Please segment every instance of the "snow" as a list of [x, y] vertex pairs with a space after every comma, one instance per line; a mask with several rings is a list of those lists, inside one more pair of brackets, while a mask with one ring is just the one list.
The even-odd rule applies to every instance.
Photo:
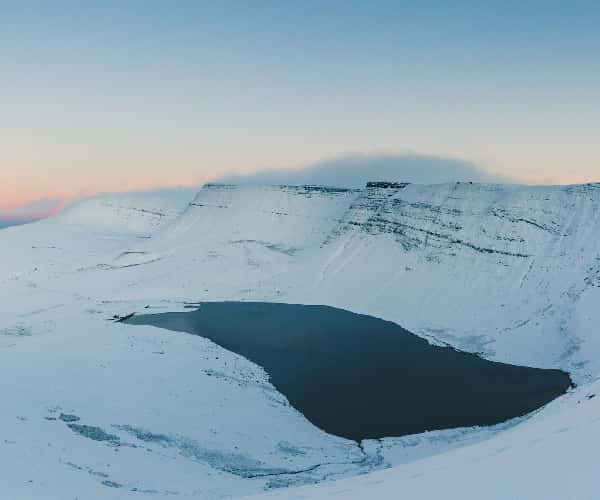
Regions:
[[[0, 466], [6, 498], [166, 498], [176, 494], [196, 498], [250, 495], [273, 489], [273, 497], [296, 498], [398, 498], [594, 498], [600, 397], [588, 397], [600, 391], [600, 337], [597, 332], [600, 316], [600, 185], [536, 187], [456, 183], [342, 190], [311, 187], [206, 185], [191, 201], [184, 191], [106, 195], [78, 202], [53, 218], [0, 231]], [[392, 320], [433, 342], [481, 353], [489, 359], [568, 370], [580, 387], [531, 416], [492, 428], [450, 430], [358, 444], [322, 433], [277, 394], [262, 368], [201, 338], [148, 327], [132, 327], [107, 320], [116, 314], [183, 310], [185, 304], [204, 300], [260, 300], [331, 305]], [[319, 482], [312, 487], [281, 488]]]

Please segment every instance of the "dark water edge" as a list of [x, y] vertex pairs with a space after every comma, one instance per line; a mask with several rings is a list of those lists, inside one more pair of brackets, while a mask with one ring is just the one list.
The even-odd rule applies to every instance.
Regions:
[[262, 366], [269, 375], [272, 384], [312, 423], [328, 433], [355, 440], [407, 435], [431, 430], [480, 425], [493, 425], [531, 412], [566, 392], [572, 384], [569, 374], [561, 370], [524, 367], [490, 361], [446, 347], [434, 346], [392, 322], [327, 306], [253, 302], [209, 302], [190, 312], [137, 315], [124, 322], [131, 325], [149, 325], [201, 336]]

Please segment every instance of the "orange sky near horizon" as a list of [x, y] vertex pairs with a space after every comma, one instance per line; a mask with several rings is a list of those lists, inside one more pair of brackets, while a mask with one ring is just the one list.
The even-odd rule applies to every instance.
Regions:
[[[32, 202], [40, 200], [61, 200], [64, 204], [75, 198], [89, 196], [104, 192], [124, 192], [163, 188], [186, 187], [194, 187], [224, 175], [251, 173], [262, 169], [255, 168], [247, 169], [221, 168], [210, 174], [202, 169], [189, 166], [181, 169], [174, 168], [151, 170], [151, 175], [141, 175], [142, 168], [128, 168], [104, 170], [106, 175], [76, 175], [76, 172], [57, 172], [54, 176], [50, 168], [44, 177], [32, 175], [16, 175], [5, 177], [0, 185], [0, 211], [9, 212], [20, 209]], [[555, 172], [551, 175], [540, 175], [534, 171], [517, 174], [511, 169], [496, 169], [495, 173], [508, 175], [517, 182], [528, 184], [573, 184], [600, 181], [600, 166], [595, 176], [592, 172], [579, 171]]]
[[14, 211], [37, 200], [66, 199], [100, 193], [195, 185], [229, 175], [242, 175], [266, 169], [297, 168], [352, 154], [391, 154], [416, 153], [464, 160], [509, 180], [531, 184], [566, 184], [600, 181], [600, 151], [598, 133], [600, 118], [600, 2], [550, 4], [542, 2], [436, 4], [435, 8], [425, 2], [331, 2], [266, 2], [258, 9], [253, 2], [85, 2], [8, 2], [0, 18], [0, 213]]

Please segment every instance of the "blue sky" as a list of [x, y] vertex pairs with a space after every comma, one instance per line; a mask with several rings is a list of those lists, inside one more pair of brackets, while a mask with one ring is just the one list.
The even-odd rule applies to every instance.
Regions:
[[0, 105], [2, 111], [0, 209], [40, 198], [66, 198], [82, 193], [196, 183], [224, 175], [249, 173], [266, 168], [293, 168], [353, 153], [386, 154], [418, 153], [467, 160], [498, 174], [526, 182], [582, 182], [600, 178], [600, 156], [597, 127], [600, 120], [600, 2], [468, 2], [315, 1], [191, 2], [186, 1], [0, 2]]

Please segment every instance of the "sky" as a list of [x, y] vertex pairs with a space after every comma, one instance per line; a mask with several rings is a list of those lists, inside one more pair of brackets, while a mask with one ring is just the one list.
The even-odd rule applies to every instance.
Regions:
[[296, 169], [358, 156], [364, 158], [403, 158], [417, 155], [470, 164], [491, 175], [527, 183], [574, 183], [600, 180], [600, 2], [508, 1], [417, 2], [344, 0], [178, 2], [147, 0], [59, 1], [0, 1], [0, 218], [45, 201], [50, 212], [72, 197], [100, 192], [197, 185], [212, 179], [275, 169]]

